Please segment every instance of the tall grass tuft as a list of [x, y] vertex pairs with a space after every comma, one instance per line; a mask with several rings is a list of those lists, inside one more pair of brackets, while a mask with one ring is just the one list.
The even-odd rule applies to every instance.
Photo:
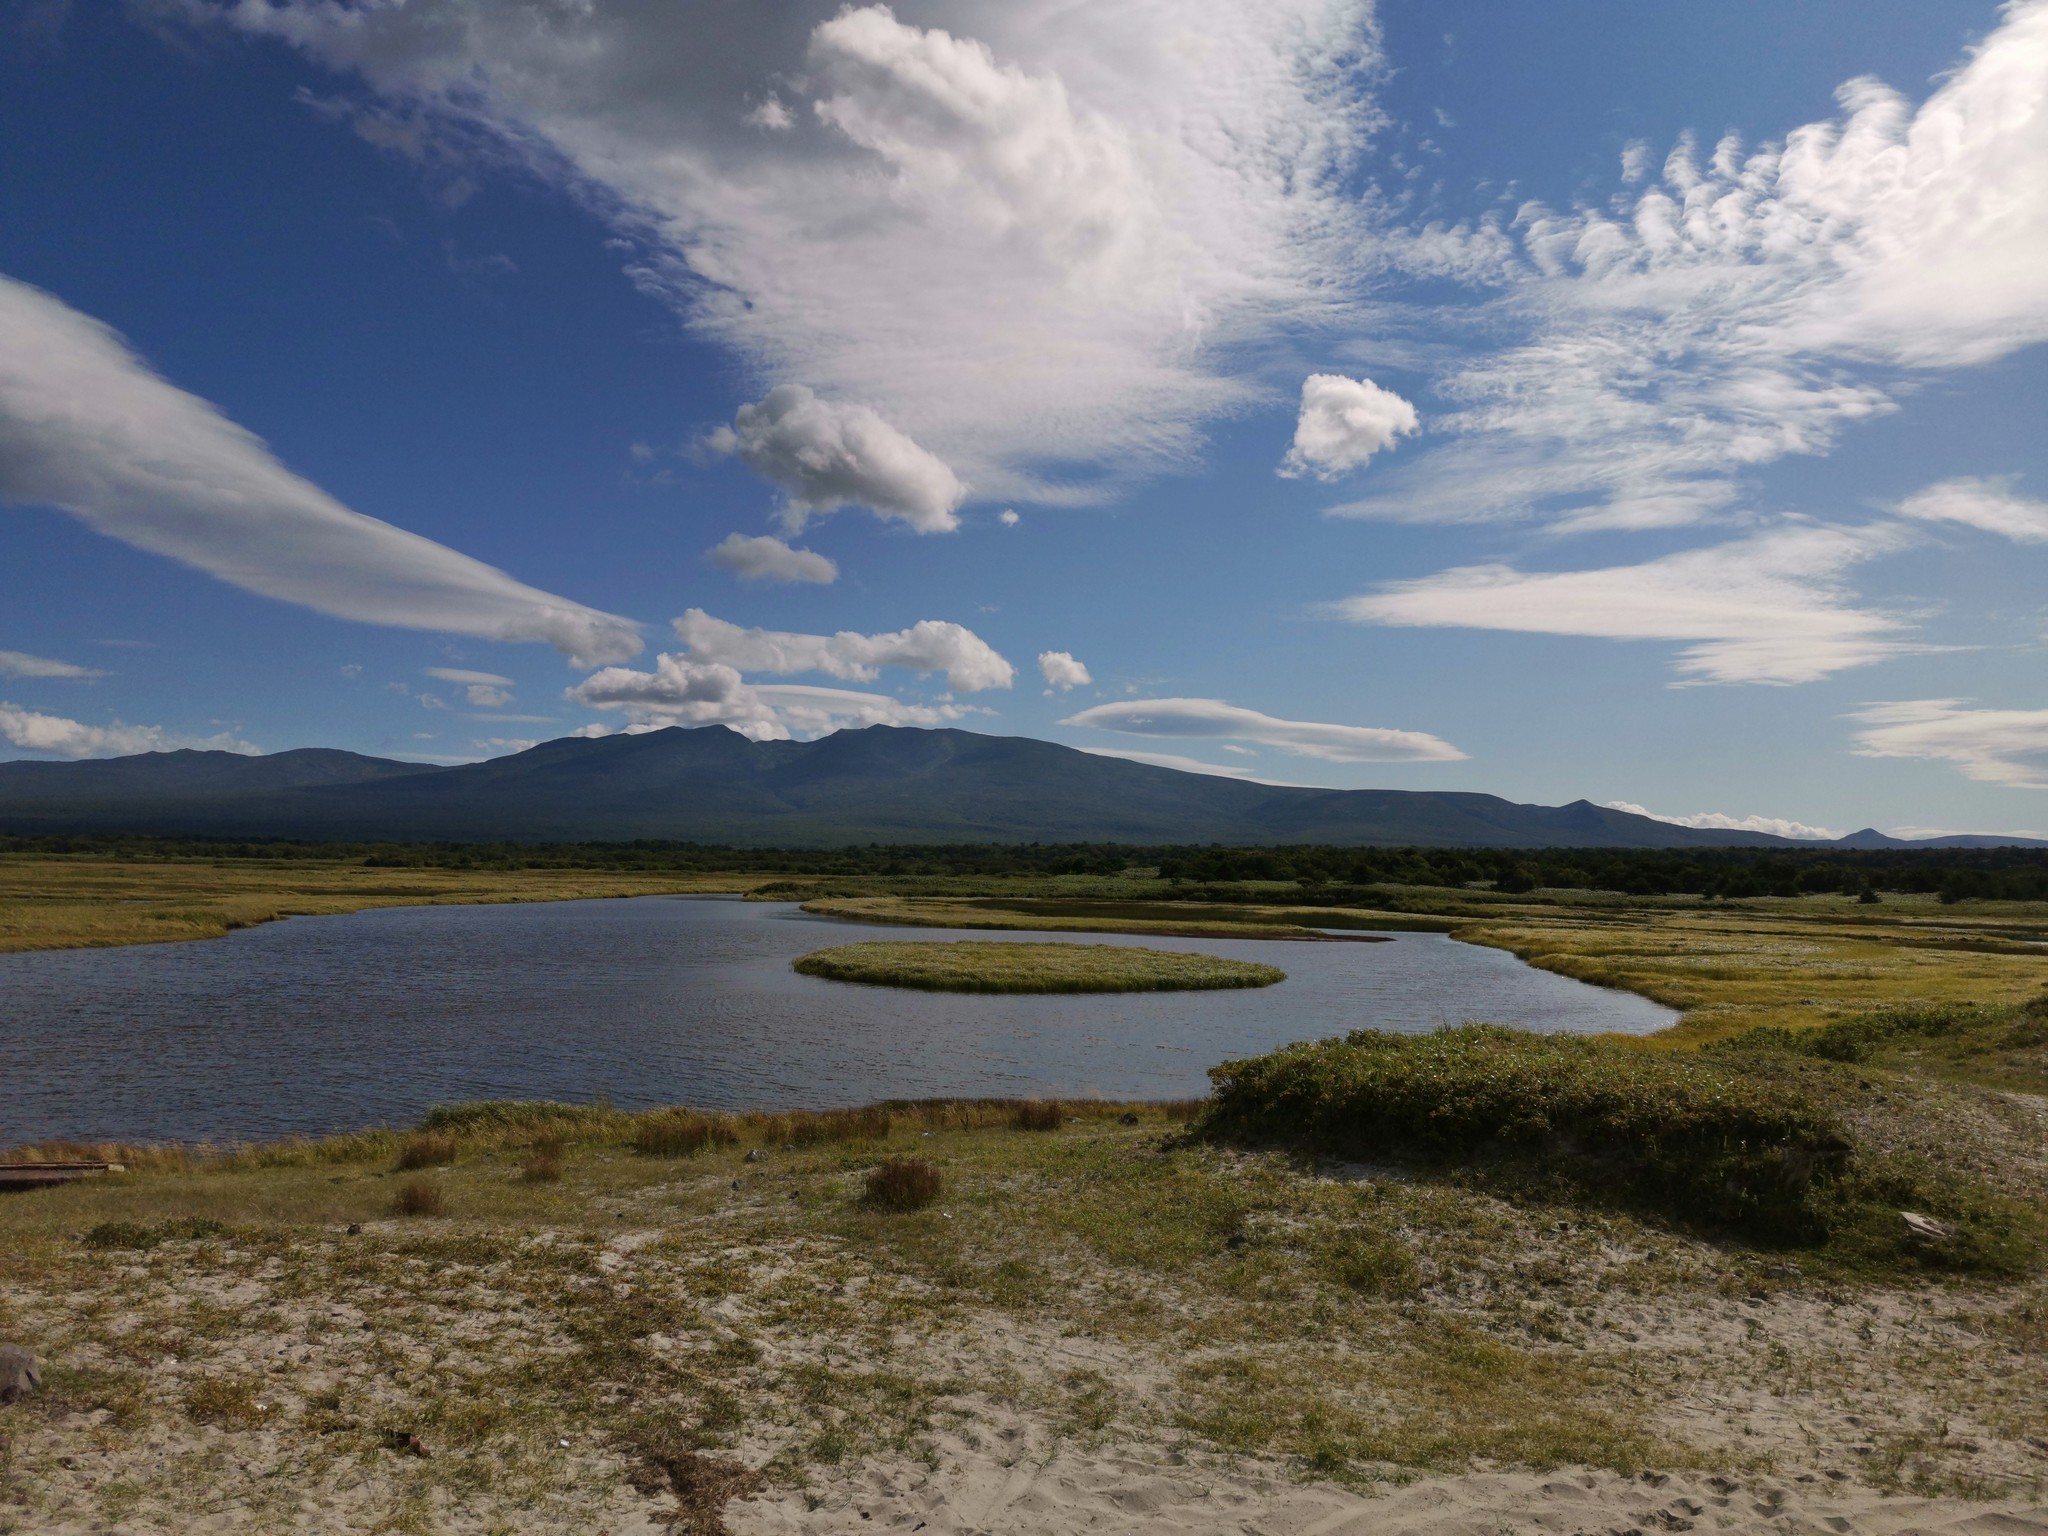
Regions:
[[705, 1115], [691, 1110], [671, 1109], [655, 1111], [639, 1117], [635, 1124], [632, 1140], [633, 1148], [643, 1155], [674, 1158], [697, 1154], [716, 1146], [730, 1146], [739, 1140], [739, 1130], [728, 1117]]
[[865, 1202], [875, 1208], [893, 1211], [913, 1211], [927, 1207], [937, 1200], [943, 1191], [944, 1181], [940, 1170], [924, 1159], [891, 1159], [879, 1165], [868, 1174], [865, 1183]]
[[409, 1171], [454, 1164], [458, 1157], [459, 1144], [457, 1136], [451, 1132], [420, 1132], [407, 1137], [400, 1146], [397, 1162], [398, 1171]]
[[1059, 1101], [1026, 1100], [1016, 1106], [1011, 1123], [1015, 1129], [1023, 1131], [1056, 1131], [1064, 1121], [1064, 1109]]
[[394, 1215], [405, 1217], [433, 1217], [445, 1214], [445, 1193], [435, 1180], [428, 1178], [413, 1178], [400, 1185], [394, 1197], [392, 1209]]
[[538, 1137], [529, 1144], [528, 1154], [522, 1165], [521, 1176], [527, 1183], [551, 1183], [560, 1181], [565, 1170], [566, 1145], [562, 1135], [550, 1133]]

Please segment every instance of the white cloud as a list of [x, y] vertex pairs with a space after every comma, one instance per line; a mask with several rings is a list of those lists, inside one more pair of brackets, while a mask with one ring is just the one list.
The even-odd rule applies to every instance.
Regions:
[[537, 174], [572, 187], [645, 252], [633, 275], [751, 363], [758, 379], [806, 382], [827, 399], [863, 402], [993, 499], [1099, 500], [1123, 478], [1181, 460], [1198, 446], [1201, 424], [1263, 392], [1241, 342], [1330, 316], [1366, 218], [1343, 177], [1373, 118], [1359, 97], [1377, 46], [1366, 0], [1188, 0], [1172, 9], [1027, 0], [999, 6], [920, 0], [914, 24], [881, 6], [798, 0], [767, 12], [708, 4], [512, 7], [443, 0], [372, 6], [193, 0], [190, 10], [290, 43], [333, 68], [358, 71], [391, 105], [463, 142], [486, 136]]
[[473, 684], [464, 688], [467, 704], [480, 709], [501, 709], [514, 702], [514, 695], [508, 690], [491, 685]]
[[[677, 725], [725, 724], [754, 740], [777, 740], [820, 735], [842, 728], [880, 724], [938, 726], [963, 717], [971, 711], [957, 704], [918, 705], [877, 694], [799, 684], [748, 684], [732, 666], [663, 652], [650, 673], [619, 667], [604, 669], [564, 693], [569, 702], [589, 708], [621, 711], [629, 721], [628, 730], [645, 730]], [[571, 734], [596, 737], [609, 733], [601, 727], [586, 727]]]
[[1021, 520], [1020, 515], [1013, 509], [1004, 509], [998, 516], [998, 520], [1004, 527], [1017, 527]]
[[535, 739], [491, 737], [472, 739], [472, 749], [478, 752], [493, 755], [512, 754], [528, 750], [540, 743]]
[[1334, 605], [1336, 612], [1357, 622], [1401, 626], [1441, 626], [1618, 639], [1686, 642], [1676, 667], [1681, 674], [1713, 682], [1796, 684], [1928, 647], [1898, 637], [1907, 627], [1898, 619], [1856, 606], [1841, 584], [1842, 573], [1859, 562], [1906, 547], [1908, 536], [1894, 524], [1856, 528], [1797, 523], [1733, 542], [1626, 566], [1566, 572], [1524, 572], [1505, 565], [1469, 566], [1396, 583]]
[[1736, 817], [1720, 813], [1697, 813], [1689, 815], [1662, 815], [1630, 802], [1616, 800], [1603, 803], [1609, 808], [1675, 825], [1699, 829], [1741, 831], [1767, 833], [1791, 839], [1830, 840], [1846, 835], [1840, 831], [1783, 818], [1755, 815]]
[[106, 671], [15, 651], [0, 650], [0, 676], [27, 678], [76, 680], [91, 680], [109, 676]]
[[[1431, 421], [1440, 446], [1376, 478], [1372, 496], [1337, 510], [1354, 515], [1449, 521], [1501, 515], [1541, 515], [1563, 529], [1665, 527], [1711, 517], [1741, 496], [1744, 471], [1789, 455], [1827, 454], [1847, 426], [1885, 414], [1922, 371], [1977, 366], [2048, 337], [2048, 15], [2044, 0], [2007, 5], [2000, 25], [1917, 109], [1875, 80], [1852, 80], [1839, 91], [1842, 115], [1749, 150], [1731, 133], [1704, 158], [1688, 134], [1645, 189], [1566, 214], [1528, 203], [1511, 219], [1394, 240], [1412, 271], [1497, 286], [1493, 303], [1436, 313], [1483, 351], [1435, 380], [1435, 392], [1455, 406]], [[1624, 181], [1648, 167], [1632, 148], [1624, 157]]]
[[832, 584], [840, 572], [835, 561], [809, 550], [793, 548], [782, 540], [767, 536], [750, 537], [734, 532], [706, 553], [707, 557], [720, 566], [737, 574], [743, 580], [782, 583]]
[[188, 748], [260, 755], [260, 749], [227, 733], [201, 738], [176, 735], [154, 726], [136, 726], [116, 722], [107, 726], [92, 726], [70, 719], [28, 710], [0, 702], [0, 735], [18, 749], [74, 759], [120, 756]]
[[1038, 655], [1038, 663], [1042, 676], [1048, 685], [1048, 692], [1055, 688], [1063, 692], [1078, 686], [1089, 686], [1093, 680], [1088, 668], [1069, 653], [1062, 651], [1047, 651]]
[[1311, 374], [1303, 381], [1297, 425], [1292, 445], [1276, 473], [1291, 479], [1306, 473], [1330, 482], [1366, 464], [1374, 454], [1394, 446], [1398, 438], [1419, 430], [1419, 419], [1413, 404], [1369, 379], [1353, 379], [1337, 374]]
[[475, 670], [445, 667], [430, 667], [424, 669], [424, 675], [443, 681], [457, 684], [513, 686], [513, 679], [504, 675]]
[[1994, 533], [2018, 542], [2034, 543], [2048, 542], [2048, 503], [2023, 498], [2013, 493], [2014, 477], [1960, 477], [1929, 486], [1899, 502], [1895, 510], [1902, 516], [1925, 521], [1955, 523]]
[[919, 673], [945, 673], [949, 687], [962, 693], [1013, 686], [1015, 668], [969, 629], [955, 623], [925, 619], [902, 631], [870, 635], [845, 630], [829, 636], [746, 628], [713, 617], [698, 609], [689, 609], [673, 626], [695, 662], [721, 664], [741, 671], [788, 675], [812, 671], [852, 681], [874, 681], [882, 667], [897, 667]]
[[1121, 701], [1090, 707], [1060, 722], [1065, 726], [1094, 728], [1147, 736], [1194, 738], [1231, 738], [1258, 742], [1302, 756], [1337, 762], [1461, 761], [1466, 755], [1440, 738], [1420, 732], [1280, 719], [1215, 699], [1167, 698]]
[[883, 518], [904, 521], [919, 533], [948, 532], [958, 528], [956, 511], [968, 488], [944, 462], [864, 405], [823, 400], [803, 385], [783, 384], [770, 391], [761, 402], [739, 406], [733, 426], [713, 433], [706, 444], [715, 451], [732, 453], [786, 493], [782, 520], [791, 531], [801, 530], [810, 516], [851, 504], [866, 506]]
[[351, 510], [284, 468], [261, 442], [206, 403], [158, 378], [110, 329], [36, 289], [0, 276], [0, 501], [61, 507], [106, 535], [189, 564], [245, 589], [346, 619], [509, 640], [544, 640], [585, 664], [628, 658], [642, 649], [630, 622], [524, 585], [504, 573], [431, 541]]
[[[471, 706], [482, 709], [502, 709], [515, 701], [510, 688], [514, 680], [498, 674], [458, 668], [434, 667], [424, 669], [426, 676], [463, 686], [466, 700]], [[430, 696], [421, 695], [422, 703]]]
[[1965, 699], [1927, 699], [1874, 703], [1848, 717], [1866, 727], [1855, 735], [1853, 751], [1867, 757], [1930, 759], [1951, 762], [1969, 779], [2019, 788], [2048, 789], [2048, 710], [2011, 710], [1972, 708]]

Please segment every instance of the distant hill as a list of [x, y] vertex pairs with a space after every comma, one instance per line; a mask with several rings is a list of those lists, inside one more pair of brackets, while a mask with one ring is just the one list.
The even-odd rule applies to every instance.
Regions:
[[[813, 847], [866, 843], [1077, 842], [1655, 848], [1794, 845], [1768, 834], [1692, 829], [1579, 801], [1560, 807], [1529, 806], [1478, 793], [1273, 787], [1103, 757], [1035, 739], [880, 726], [839, 732], [812, 742], [753, 742], [720, 725], [596, 739], [560, 738], [510, 756], [452, 768], [413, 764], [315, 748], [261, 757], [188, 750], [78, 763], [0, 762], [0, 830], [16, 833], [111, 832], [412, 841], [622, 841], [660, 839], [752, 846]], [[1907, 844], [1886, 838], [1880, 846], [1975, 846], [1979, 839]], [[1875, 846], [1868, 831], [1841, 846]]]

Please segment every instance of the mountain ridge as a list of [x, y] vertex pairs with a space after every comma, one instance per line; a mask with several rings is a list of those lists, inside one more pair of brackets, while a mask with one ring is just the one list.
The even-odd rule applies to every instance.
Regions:
[[1971, 836], [1909, 841], [1866, 829], [1841, 840], [1793, 840], [1766, 833], [1690, 828], [1580, 800], [1549, 808], [1471, 791], [1344, 790], [1266, 785], [1088, 753], [1035, 738], [886, 726], [843, 731], [809, 742], [756, 742], [718, 725], [597, 738], [561, 737], [501, 758], [450, 766], [407, 763], [334, 749], [304, 748], [261, 757], [191, 749], [85, 762], [0, 762], [0, 831], [15, 833], [109, 832], [401, 841], [579, 842], [654, 839], [764, 847], [820, 847], [858, 843], [1080, 842], [1564, 848], [2048, 846], [2039, 840]]

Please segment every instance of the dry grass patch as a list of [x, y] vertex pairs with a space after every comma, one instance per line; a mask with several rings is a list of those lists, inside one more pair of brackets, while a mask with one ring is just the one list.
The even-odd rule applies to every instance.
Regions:
[[925, 1208], [936, 1202], [944, 1189], [943, 1175], [937, 1167], [924, 1159], [890, 1159], [872, 1170], [864, 1181], [866, 1203], [876, 1208], [893, 1211], [912, 1211]]

